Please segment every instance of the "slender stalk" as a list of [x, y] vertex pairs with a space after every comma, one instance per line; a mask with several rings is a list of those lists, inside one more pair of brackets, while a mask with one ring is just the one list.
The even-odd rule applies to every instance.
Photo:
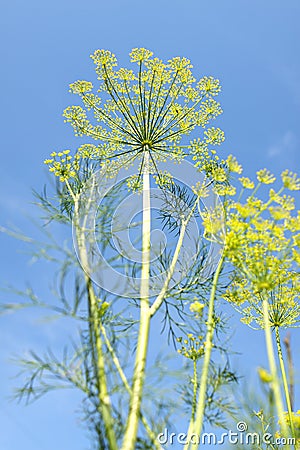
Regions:
[[110, 397], [108, 392], [105, 368], [105, 361], [103, 351], [103, 346], [99, 327], [99, 323], [97, 306], [97, 302], [91, 280], [88, 276], [85, 276], [88, 290], [88, 295], [90, 304], [91, 318], [95, 342], [97, 361], [96, 359], [97, 367], [97, 387], [100, 406], [105, 428], [107, 439], [109, 443], [109, 450], [118, 450], [118, 447], [113, 425], [113, 421]]
[[[105, 328], [101, 323], [100, 328], [106, 345], [108, 350], [111, 355], [114, 364], [126, 389], [129, 394], [131, 394], [131, 389], [126, 376], [122, 368], [119, 360], [113, 349], [113, 348], [107, 336]], [[152, 430], [149, 424], [141, 411], [140, 416], [141, 420], [150, 439], [151, 439], [154, 446], [157, 450], [162, 450], [162, 448], [158, 442], [156, 434]]]
[[150, 260], [150, 244], [151, 221], [150, 198], [150, 184], [149, 161], [149, 150], [145, 147], [143, 174], [143, 208], [142, 241], [142, 263], [140, 293], [140, 323], [137, 346], [134, 371], [129, 409], [129, 413], [123, 442], [122, 446], [122, 450], [134, 450], [137, 436], [142, 394], [144, 382], [145, 374], [146, 359], [148, 347], [150, 323], [149, 292]]
[[284, 339], [284, 343], [286, 350], [287, 354], [288, 366], [289, 388], [289, 394], [290, 398], [291, 408], [293, 411], [294, 397], [294, 371], [292, 355], [291, 348], [290, 337], [290, 333], [288, 333], [286, 337]]
[[266, 296], [263, 296], [263, 300], [262, 304], [263, 306], [264, 328], [266, 345], [269, 364], [271, 374], [272, 378], [272, 387], [274, 394], [274, 398], [277, 412], [280, 423], [284, 437], [288, 437], [288, 432], [286, 423], [284, 417], [284, 411], [281, 393], [280, 389], [280, 385], [277, 373], [273, 344], [272, 339], [272, 335], [269, 318], [269, 309], [268, 302]]
[[188, 430], [187, 443], [184, 448], [184, 450], [189, 450], [187, 449], [196, 450], [199, 444], [190, 442], [190, 438], [193, 433], [200, 437], [202, 431], [205, 407], [206, 393], [207, 389], [208, 375], [212, 349], [213, 345], [213, 339], [215, 327], [214, 316], [214, 309], [217, 287], [224, 260], [224, 252], [221, 257], [214, 275], [210, 296], [208, 309], [207, 328], [204, 359], [203, 363], [198, 396], [195, 419], [191, 418]]
[[176, 246], [170, 266], [168, 270], [166, 278], [161, 291], [153, 303], [150, 309], [150, 313], [151, 317], [155, 314], [162, 304], [168, 289], [168, 287], [174, 273], [175, 269], [179, 256], [182, 247], [183, 241], [187, 226], [193, 214], [198, 202], [198, 197], [186, 220], [182, 221], [179, 237]]
[[275, 330], [277, 349], [280, 365], [281, 374], [283, 382], [285, 396], [288, 412], [290, 423], [290, 427], [292, 432], [292, 436], [295, 437], [295, 432], [293, 419], [292, 408], [290, 398], [286, 373], [283, 357], [279, 330], [278, 326], [274, 328], [276, 329]]
[[191, 414], [192, 421], [196, 420], [195, 419], [195, 415], [197, 402], [197, 386], [198, 382], [197, 377], [197, 362], [196, 358], [193, 362], [193, 385], [194, 383], [193, 390], [192, 411]]
[[[95, 365], [95, 371], [99, 405], [99, 409], [101, 413], [104, 424], [106, 436], [110, 450], [118, 450], [118, 446], [113, 424], [113, 418], [110, 398], [108, 390], [102, 341], [100, 333], [97, 301], [91, 279], [85, 271], [85, 280], [87, 289], [90, 320], [90, 333], [93, 340], [92, 345], [95, 346], [95, 351], [93, 351], [93, 358]], [[80, 227], [78, 221], [79, 217], [78, 210], [79, 206], [77, 197], [74, 193], [69, 183], [66, 184], [74, 201], [74, 218], [75, 228], [77, 235], [79, 256], [84, 269], [86, 270], [88, 266], [88, 260], [85, 248], [85, 239], [83, 231], [85, 227]]]

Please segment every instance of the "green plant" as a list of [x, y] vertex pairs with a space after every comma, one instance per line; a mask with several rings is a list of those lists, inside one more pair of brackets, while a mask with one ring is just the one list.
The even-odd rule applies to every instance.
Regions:
[[[225, 400], [229, 387], [238, 382], [238, 377], [231, 368], [228, 341], [227, 319], [222, 312], [222, 299], [231, 303], [243, 315], [242, 322], [264, 328], [270, 369], [270, 398], [275, 405], [282, 435], [296, 434], [281, 347], [279, 328], [299, 325], [299, 244], [300, 214], [293, 215], [294, 201], [282, 191], [300, 189], [300, 182], [296, 175], [287, 171], [282, 173], [282, 187], [277, 191], [271, 189], [265, 202], [256, 195], [261, 186], [275, 183], [275, 177], [265, 169], [257, 172], [257, 184], [245, 177], [235, 178], [243, 169], [233, 155], [221, 159], [216, 149], [224, 140], [224, 132], [207, 125], [223, 111], [214, 97], [221, 91], [219, 81], [211, 77], [194, 78], [189, 59], [176, 57], [164, 63], [144, 48], [133, 50], [129, 55], [137, 70], [118, 68], [116, 58], [110, 51], [98, 50], [92, 55], [99, 81], [96, 94], [92, 82], [79, 80], [70, 85], [71, 92], [79, 96], [83, 106], [70, 106], [64, 110], [65, 121], [71, 124], [77, 136], [86, 139], [72, 155], [70, 150], [52, 153], [45, 163], [56, 178], [53, 197], [45, 192], [36, 195], [47, 224], [58, 223], [72, 227], [77, 254], [53, 242], [49, 231], [47, 244], [42, 243], [36, 255], [54, 260], [59, 266], [58, 304], [50, 305], [40, 301], [33, 291], [20, 293], [30, 297], [30, 302], [22, 305], [47, 307], [80, 323], [79, 337], [72, 351], [65, 349], [62, 360], [50, 352], [42, 356], [32, 353], [29, 359], [20, 359], [25, 372], [24, 385], [16, 392], [19, 398], [33, 399], [56, 387], [68, 384], [82, 391], [84, 416], [93, 434], [93, 442], [98, 449], [121, 450], [162, 448], [156, 436], [185, 408], [188, 427], [184, 450], [195, 450], [199, 444], [191, 440], [193, 434], [201, 435], [205, 421], [226, 429], [226, 414], [234, 415], [234, 405]], [[142, 199], [140, 211], [132, 213], [128, 224], [120, 208], [128, 195], [134, 195], [135, 203]], [[149, 349], [158, 326], [168, 349], [154, 358]], [[285, 416], [281, 388], [272, 341], [272, 330], [276, 333], [279, 360], [289, 420]], [[170, 243], [151, 242], [151, 232], [158, 223]], [[186, 186], [176, 173], [176, 167], [193, 174]], [[130, 235], [130, 243], [124, 241], [122, 233]], [[237, 196], [236, 183], [243, 187]], [[16, 308], [11, 304], [5, 304], [3, 309]], [[193, 224], [201, 230], [195, 236]], [[185, 241], [194, 246], [192, 254]], [[177, 368], [183, 358], [184, 370]], [[170, 352], [175, 361], [166, 359]], [[159, 204], [153, 214], [152, 204]], [[61, 252], [54, 259], [51, 252]], [[251, 193], [243, 200], [247, 188]], [[174, 391], [180, 395], [174, 402]], [[107, 273], [118, 274], [110, 279]]]

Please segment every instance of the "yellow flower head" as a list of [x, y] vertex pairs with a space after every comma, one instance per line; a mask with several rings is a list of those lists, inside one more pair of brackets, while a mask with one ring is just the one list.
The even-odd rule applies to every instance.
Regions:
[[258, 369], [258, 373], [260, 380], [264, 383], [271, 383], [273, 379], [271, 374], [268, 372], [263, 368], [259, 367]]
[[257, 172], [257, 177], [258, 181], [264, 184], [269, 184], [274, 183], [274, 182], [276, 179], [277, 178], [266, 169], [263, 169]]

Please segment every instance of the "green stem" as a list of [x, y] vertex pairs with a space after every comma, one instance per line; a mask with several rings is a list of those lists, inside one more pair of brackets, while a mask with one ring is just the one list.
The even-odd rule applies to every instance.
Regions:
[[137, 436], [143, 387], [144, 383], [146, 360], [148, 347], [150, 323], [149, 292], [150, 264], [150, 244], [151, 221], [150, 198], [150, 183], [149, 160], [149, 151], [146, 147], [144, 155], [143, 182], [143, 214], [142, 237], [142, 265], [141, 274], [140, 297], [140, 323], [137, 346], [134, 371], [129, 409], [129, 413], [123, 442], [122, 446], [122, 450], [134, 450]]
[[[119, 360], [113, 349], [113, 348], [107, 336], [105, 328], [101, 323], [100, 328], [106, 344], [108, 350], [111, 355], [114, 364], [126, 389], [129, 394], [131, 394], [131, 389], [126, 376], [122, 368]], [[152, 430], [149, 424], [144, 416], [141, 411], [140, 415], [141, 419], [146, 431], [154, 446], [158, 450], [162, 450], [162, 448], [158, 442], [156, 434]]]
[[197, 375], [197, 362], [196, 358], [193, 362], [193, 385], [194, 383], [193, 390], [192, 411], [191, 414], [192, 421], [196, 420], [195, 419], [195, 415], [197, 402], [197, 382], [198, 384]]
[[286, 349], [288, 365], [288, 369], [289, 387], [289, 393], [291, 405], [291, 409], [293, 410], [294, 398], [294, 371], [292, 355], [291, 348], [290, 337], [290, 333], [288, 333], [284, 340], [284, 344]]
[[198, 448], [198, 444], [190, 442], [190, 438], [193, 433], [200, 437], [202, 431], [205, 407], [206, 393], [207, 389], [208, 375], [212, 349], [213, 345], [213, 339], [215, 327], [214, 314], [214, 307], [218, 282], [223, 264], [224, 260], [224, 252], [221, 257], [214, 275], [211, 291], [208, 310], [207, 329], [205, 345], [205, 351], [200, 382], [200, 386], [198, 396], [195, 419], [191, 418], [188, 430], [187, 443], [184, 448], [184, 450], [189, 450], [187, 449], [195, 450]]
[[[88, 299], [91, 338], [94, 342], [91, 342], [93, 349], [95, 346], [95, 351], [93, 351], [93, 357], [95, 365], [95, 373], [99, 404], [99, 408], [104, 424], [106, 436], [110, 450], [119, 450], [113, 425], [113, 418], [110, 398], [108, 390], [105, 366], [105, 361], [103, 351], [103, 346], [100, 333], [97, 299], [95, 295], [91, 279], [85, 271], [85, 280], [87, 289]], [[79, 209], [78, 198], [74, 193], [68, 181], [67, 184], [68, 189], [74, 201], [74, 221], [78, 242], [78, 248], [80, 260], [83, 268], [86, 271], [88, 267], [88, 260], [85, 246], [84, 227], [81, 227], [78, 221], [79, 219]]]
[[269, 364], [271, 374], [272, 378], [272, 387], [274, 394], [274, 398], [278, 416], [284, 437], [288, 437], [288, 432], [287, 427], [284, 416], [284, 411], [281, 393], [280, 389], [280, 385], [277, 373], [273, 344], [272, 339], [272, 335], [269, 318], [269, 310], [268, 301], [264, 295], [262, 304], [263, 306], [264, 328], [266, 345]]
[[114, 431], [110, 397], [108, 392], [105, 368], [105, 361], [103, 351], [103, 346], [100, 331], [98, 315], [97, 301], [92, 284], [91, 279], [86, 276], [86, 280], [90, 305], [91, 317], [95, 342], [97, 361], [97, 386], [99, 401], [107, 438], [110, 450], [117, 450], [118, 447]]
[[277, 349], [280, 365], [281, 374], [283, 382], [285, 396], [288, 412], [290, 422], [290, 426], [292, 433], [292, 437], [295, 437], [295, 432], [293, 418], [292, 410], [289, 392], [288, 384], [285, 367], [283, 357], [279, 329], [276, 325], [275, 330]]
[[169, 267], [165, 281], [161, 290], [159, 294], [153, 303], [150, 309], [150, 313], [151, 317], [157, 312], [164, 300], [171, 280], [174, 273], [179, 256], [183, 243], [183, 241], [188, 224], [194, 212], [198, 202], [198, 198], [191, 210], [187, 218], [182, 221], [179, 237], [176, 246], [172, 259], [171, 263]]

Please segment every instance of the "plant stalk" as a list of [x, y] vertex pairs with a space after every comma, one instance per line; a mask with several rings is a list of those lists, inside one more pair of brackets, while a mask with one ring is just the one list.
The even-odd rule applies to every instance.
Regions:
[[221, 257], [214, 275], [209, 302], [208, 310], [207, 329], [205, 345], [205, 351], [200, 382], [200, 386], [198, 396], [195, 419], [191, 418], [187, 435], [187, 443], [184, 448], [184, 450], [197, 450], [199, 444], [190, 442], [191, 435], [196, 435], [200, 438], [203, 426], [203, 422], [205, 409], [205, 404], [207, 387], [209, 368], [213, 343], [213, 339], [215, 327], [214, 316], [214, 307], [218, 282], [224, 260], [224, 252]]
[[[90, 333], [93, 340], [92, 346], [95, 346], [95, 352], [93, 352], [93, 357], [95, 364], [95, 374], [97, 379], [96, 382], [98, 394], [99, 408], [104, 424], [106, 436], [110, 450], [118, 450], [118, 446], [113, 424], [113, 418], [110, 398], [108, 390], [105, 366], [105, 361], [103, 351], [103, 346], [100, 331], [100, 327], [97, 301], [91, 279], [87, 273], [88, 261], [85, 245], [85, 238], [84, 234], [85, 222], [83, 227], [80, 226], [79, 221], [79, 208], [78, 199], [68, 182], [67, 186], [74, 201], [74, 220], [78, 243], [79, 258], [85, 273], [85, 279], [88, 296], [90, 320]], [[91, 201], [91, 195], [89, 201]]]
[[[100, 323], [100, 329], [105, 341], [106, 346], [112, 358], [114, 364], [126, 389], [129, 394], [131, 394], [131, 389], [126, 376], [122, 368], [118, 358], [114, 351], [106, 333], [104, 326]], [[151, 439], [154, 446], [156, 450], [162, 450], [161, 446], [157, 440], [157, 436], [152, 430], [148, 422], [141, 411], [140, 416], [141, 420], [150, 439]]]
[[110, 450], [118, 450], [117, 440], [114, 431], [110, 397], [108, 392], [105, 368], [105, 361], [103, 351], [103, 345], [100, 333], [98, 314], [97, 301], [92, 284], [91, 279], [86, 276], [86, 282], [88, 290], [88, 295], [90, 304], [91, 318], [92, 325], [95, 343], [97, 360], [96, 359], [97, 369], [97, 385], [100, 407], [104, 423], [107, 438]]
[[289, 387], [289, 394], [290, 398], [291, 408], [293, 411], [294, 399], [294, 371], [292, 355], [291, 349], [290, 334], [289, 332], [284, 339], [284, 344], [286, 349], [288, 365], [288, 369]]
[[275, 330], [277, 349], [280, 365], [281, 374], [283, 382], [285, 396], [288, 412], [288, 414], [290, 422], [290, 426], [292, 433], [292, 437], [296, 438], [295, 437], [295, 432], [293, 418], [292, 409], [289, 391], [288, 384], [285, 367], [283, 358], [282, 349], [279, 330], [278, 326], [274, 328], [276, 329]]
[[144, 148], [144, 155], [143, 178], [143, 203], [142, 226], [142, 262], [140, 292], [140, 323], [137, 346], [134, 371], [128, 418], [123, 442], [122, 446], [122, 450], [134, 450], [138, 431], [138, 424], [140, 416], [141, 403], [145, 374], [146, 359], [147, 355], [149, 336], [150, 322], [149, 291], [150, 265], [150, 246], [151, 220], [150, 197], [150, 180], [149, 161], [150, 157], [148, 148]]
[[195, 416], [197, 401], [197, 386], [198, 382], [197, 377], [197, 361], [196, 358], [193, 362], [193, 393], [192, 408], [191, 417], [193, 422], [195, 420]]
[[284, 416], [284, 410], [281, 393], [279, 380], [278, 378], [276, 365], [273, 344], [272, 339], [272, 335], [269, 318], [269, 309], [268, 302], [265, 296], [263, 296], [263, 303], [262, 301], [263, 309], [265, 339], [268, 358], [270, 370], [272, 378], [272, 387], [274, 394], [274, 398], [277, 412], [281, 427], [284, 437], [288, 437], [288, 432], [287, 427]]

